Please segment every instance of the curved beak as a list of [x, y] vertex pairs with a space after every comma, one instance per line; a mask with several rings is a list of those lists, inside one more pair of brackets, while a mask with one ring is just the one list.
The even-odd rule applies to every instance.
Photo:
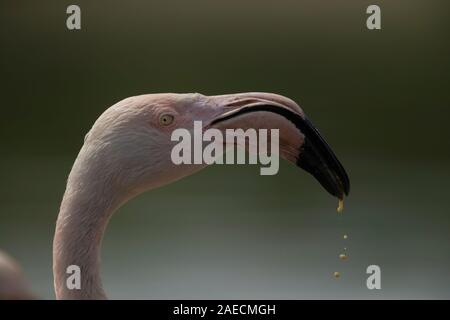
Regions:
[[301, 108], [293, 101], [280, 95], [265, 93], [246, 93], [240, 94], [209, 97], [219, 111], [209, 125], [220, 129], [237, 128], [245, 129], [249, 128], [260, 129], [279, 129], [280, 141], [280, 156], [313, 175], [330, 194], [340, 199], [349, 194], [350, 184], [348, 176], [344, 168], [330, 147], [317, 129], [305, 115]]

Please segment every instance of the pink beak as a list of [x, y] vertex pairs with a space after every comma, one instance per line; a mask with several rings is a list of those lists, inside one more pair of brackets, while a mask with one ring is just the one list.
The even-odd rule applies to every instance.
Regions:
[[297, 104], [290, 99], [279, 95], [267, 93], [243, 93], [239, 94], [225, 95], [207, 97], [217, 106], [220, 112], [208, 125], [222, 129], [227, 128], [251, 128], [280, 129], [280, 155], [284, 158], [313, 175], [330, 194], [340, 199], [349, 194], [350, 184], [347, 173], [326, 141]]

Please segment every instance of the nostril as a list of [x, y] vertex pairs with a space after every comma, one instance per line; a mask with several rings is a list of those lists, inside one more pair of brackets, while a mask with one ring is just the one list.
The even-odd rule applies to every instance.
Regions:
[[230, 108], [239, 107], [255, 103], [259, 102], [261, 101], [257, 99], [248, 98], [244, 99], [240, 99], [232, 101], [224, 105], [224, 108]]

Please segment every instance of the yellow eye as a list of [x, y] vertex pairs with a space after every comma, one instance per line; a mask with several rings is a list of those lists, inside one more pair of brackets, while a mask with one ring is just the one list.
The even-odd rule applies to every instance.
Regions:
[[162, 116], [161, 114], [159, 121], [161, 125], [166, 126], [171, 124], [174, 120], [174, 116], [169, 114], [163, 114]]

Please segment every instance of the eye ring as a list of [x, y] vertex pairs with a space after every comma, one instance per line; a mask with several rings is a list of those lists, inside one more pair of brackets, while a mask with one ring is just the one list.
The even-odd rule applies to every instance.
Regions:
[[170, 114], [162, 114], [159, 119], [159, 123], [164, 126], [167, 126], [173, 123], [174, 119], [174, 116]]

